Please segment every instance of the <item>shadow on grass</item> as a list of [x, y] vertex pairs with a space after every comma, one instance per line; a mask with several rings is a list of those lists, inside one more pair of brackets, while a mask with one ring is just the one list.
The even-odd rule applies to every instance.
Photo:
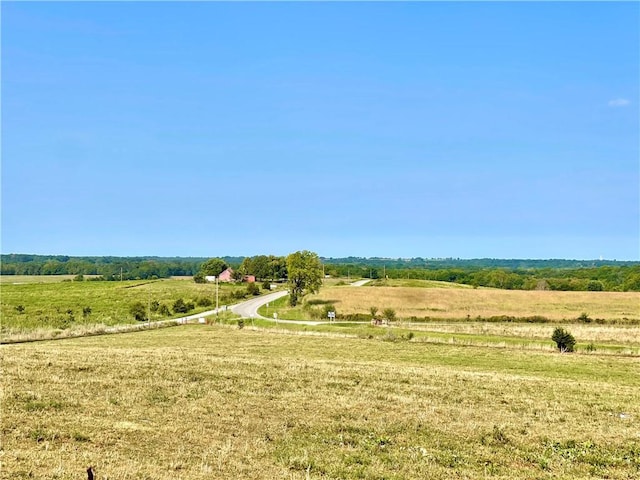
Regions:
[[311, 306], [320, 305], [332, 305], [338, 303], [340, 303], [340, 300], [330, 299], [325, 300], [321, 299], [311, 299], [306, 302], [306, 304]]

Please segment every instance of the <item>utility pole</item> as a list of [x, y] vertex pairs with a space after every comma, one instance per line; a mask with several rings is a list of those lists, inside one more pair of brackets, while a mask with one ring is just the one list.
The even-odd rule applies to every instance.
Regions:
[[216, 318], [220, 317], [219, 316], [218, 310], [219, 308], [219, 276], [220, 275], [216, 276]]

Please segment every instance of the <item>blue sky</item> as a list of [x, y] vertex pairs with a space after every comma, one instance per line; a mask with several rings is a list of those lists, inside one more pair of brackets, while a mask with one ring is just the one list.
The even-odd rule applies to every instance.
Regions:
[[326, 256], [554, 258], [639, 260], [640, 188], [639, 160], [640, 10], [639, 3], [342, 3], [2, 2], [2, 252], [80, 255], [123, 255], [196, 256], [282, 254], [305, 248]]

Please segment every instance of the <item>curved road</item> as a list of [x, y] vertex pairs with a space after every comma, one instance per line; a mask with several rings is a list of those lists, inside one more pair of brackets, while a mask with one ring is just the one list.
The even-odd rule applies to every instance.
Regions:
[[230, 308], [232, 312], [244, 318], [258, 318], [269, 319], [258, 314], [258, 309], [262, 306], [270, 302], [288, 295], [288, 291], [279, 291], [255, 298], [249, 300], [232, 306]]

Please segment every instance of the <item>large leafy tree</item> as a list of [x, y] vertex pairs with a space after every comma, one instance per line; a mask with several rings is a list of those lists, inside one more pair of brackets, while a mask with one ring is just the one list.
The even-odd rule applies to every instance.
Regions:
[[227, 265], [223, 259], [217, 258], [211, 258], [202, 264], [200, 271], [204, 276], [217, 276], [225, 270], [227, 269]]
[[316, 253], [305, 250], [293, 253], [287, 256], [286, 261], [288, 278], [289, 298], [289, 302], [291, 306], [297, 305], [299, 298], [308, 293], [314, 293], [318, 291], [322, 282], [322, 268], [319, 257]]

